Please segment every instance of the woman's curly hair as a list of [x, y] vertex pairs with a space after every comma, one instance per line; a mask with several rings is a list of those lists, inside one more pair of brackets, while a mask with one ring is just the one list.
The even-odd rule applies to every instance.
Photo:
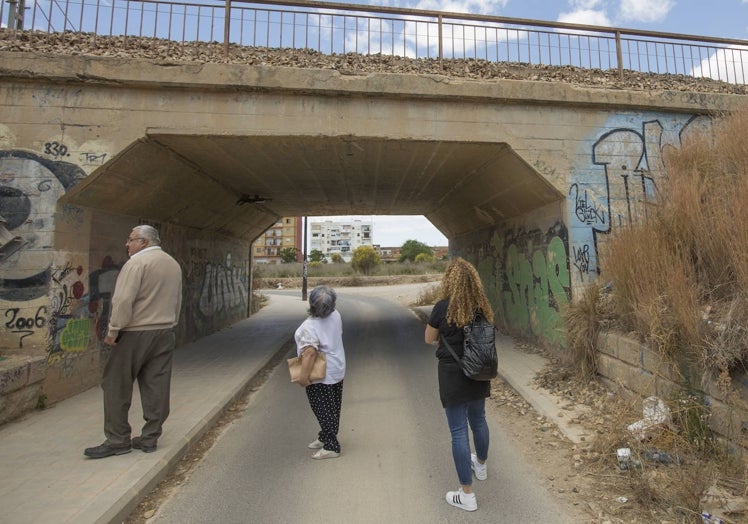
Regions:
[[480, 310], [488, 321], [493, 322], [493, 311], [485, 294], [480, 277], [474, 266], [465, 260], [458, 257], [451, 262], [445, 272], [441, 285], [441, 299], [449, 299], [449, 304], [446, 315], [447, 321], [459, 327], [463, 327], [470, 323], [476, 310]]

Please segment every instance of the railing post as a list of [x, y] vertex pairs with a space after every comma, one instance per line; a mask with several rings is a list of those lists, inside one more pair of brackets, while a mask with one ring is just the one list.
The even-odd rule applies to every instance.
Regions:
[[623, 80], [623, 61], [622, 54], [621, 35], [620, 31], [616, 31], [615, 35], [617, 59], [618, 71], [619, 80]]
[[441, 14], [438, 17], [438, 42], [439, 64], [441, 69], [443, 69], [443, 25], [442, 27], [443, 18]]
[[16, 30], [23, 30], [24, 26], [24, 22], [25, 0], [8, 0], [9, 7], [7, 27], [13, 30], [14, 38]]
[[230, 25], [231, 11], [231, 0], [226, 0], [225, 5], [225, 10], [224, 33], [224, 58], [228, 58], [229, 54]]

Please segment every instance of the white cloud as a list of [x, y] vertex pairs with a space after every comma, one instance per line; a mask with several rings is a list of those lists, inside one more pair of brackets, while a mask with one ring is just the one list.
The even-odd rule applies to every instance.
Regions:
[[580, 9], [578, 10], [566, 13], [562, 13], [559, 15], [558, 22], [588, 25], [604, 26], [608, 27], [612, 26], [611, 22], [607, 15], [602, 11], [590, 9]]
[[603, 2], [603, 0], [569, 0], [569, 4], [572, 10], [589, 10], [598, 8]]
[[409, 8], [447, 12], [496, 15], [500, 15], [500, 10], [504, 8], [509, 0], [420, 0]]
[[[712, 55], [702, 61], [700, 65], [694, 68], [691, 74], [697, 77], [707, 77], [732, 83], [743, 84], [748, 83], [748, 47], [738, 46], [729, 46], [727, 48], [715, 51]], [[748, 1], [742, 0], [747, 4]]]
[[412, 239], [417, 240], [431, 246], [437, 245], [442, 246], [447, 245], [447, 240], [424, 216], [377, 216], [373, 217], [374, 223], [372, 234], [374, 243], [386, 247], [395, 247], [400, 246], [406, 241]]
[[620, 9], [620, 15], [623, 20], [630, 21], [642, 22], [646, 23], [659, 21], [665, 18], [669, 12], [675, 5], [675, 0], [621, 0]]

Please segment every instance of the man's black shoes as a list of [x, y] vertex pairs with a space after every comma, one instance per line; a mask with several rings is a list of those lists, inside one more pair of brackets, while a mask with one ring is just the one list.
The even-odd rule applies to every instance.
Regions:
[[96, 459], [101, 458], [129, 453], [131, 451], [131, 447], [129, 444], [124, 446], [112, 446], [106, 442], [96, 447], [85, 448], [84, 452], [85, 456]]
[[132, 448], [136, 449], [140, 449], [143, 453], [150, 453], [155, 452], [157, 448], [157, 444], [147, 445], [143, 443], [141, 437], [132, 437]]
[[101, 458], [129, 453], [133, 449], [138, 449], [145, 453], [150, 453], [155, 452], [157, 448], [157, 444], [147, 445], [143, 443], [141, 437], [132, 437], [131, 445], [119, 446], [113, 446], [106, 442], [98, 446], [84, 449], [84, 454], [85, 456], [96, 459]]

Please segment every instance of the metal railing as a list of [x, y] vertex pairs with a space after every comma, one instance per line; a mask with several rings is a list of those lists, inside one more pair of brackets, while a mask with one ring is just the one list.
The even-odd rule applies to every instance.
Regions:
[[95, 43], [97, 36], [133, 38], [155, 38], [183, 44], [222, 43], [224, 56], [229, 57], [233, 46], [305, 49], [327, 54], [384, 55], [436, 60], [467, 59], [555, 66], [572, 66], [589, 69], [616, 70], [622, 78], [625, 71], [704, 77], [744, 85], [748, 82], [748, 41], [573, 24], [544, 22], [535, 20], [397, 8], [297, 0], [278, 2], [271, 0], [205, 0], [199, 3], [155, 0], [33, 0], [32, 5], [23, 5], [30, 0], [0, 0], [0, 22], [6, 30], [23, 29], [65, 36], [69, 32], [91, 34]]

